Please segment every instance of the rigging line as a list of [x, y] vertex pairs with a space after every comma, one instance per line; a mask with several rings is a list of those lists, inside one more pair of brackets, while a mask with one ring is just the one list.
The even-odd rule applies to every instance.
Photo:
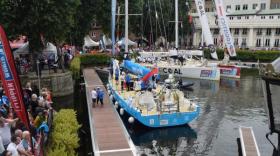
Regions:
[[151, 16], [150, 4], [150, 0], [148, 0], [148, 9], [149, 11], [148, 10], [149, 14], [150, 23], [151, 31], [150, 36], [151, 34], [151, 43], [150, 44], [154, 43], [153, 42], [153, 30]]
[[[164, 19], [163, 16], [162, 8], [161, 4], [161, 0], [159, 0], [160, 9], [161, 13], [162, 25], [163, 25], [164, 33], [165, 40], [167, 40], [166, 30], [165, 25]], [[166, 42], [164, 43], [166, 44]], [[166, 46], [167, 45], [165, 45], [165, 46]]]
[[[145, 18], [145, 21], [143, 27], [143, 35], [146, 31], [146, 27], [148, 22], [148, 18]], [[144, 6], [143, 10], [146, 9], [146, 4], [145, 7]], [[147, 11], [143, 11], [143, 13], [145, 12]], [[148, 14], [147, 13], [147, 15], [148, 15]]]
[[154, 13], [155, 11], [155, 42], [157, 39], [157, 33], [158, 35], [157, 28], [157, 12], [156, 7], [155, 0], [153, 0], [154, 6], [154, 11], [155, 9]]
[[157, 9], [155, 0], [154, 1], [155, 8], [156, 14], [156, 24], [160, 25], [159, 26], [160, 34], [160, 36], [162, 36], [162, 32], [160, 24], [160, 21], [158, 19]]

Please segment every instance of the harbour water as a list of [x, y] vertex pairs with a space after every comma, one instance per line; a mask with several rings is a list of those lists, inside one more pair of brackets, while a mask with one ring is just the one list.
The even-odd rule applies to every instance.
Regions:
[[[201, 108], [201, 112], [198, 118], [187, 125], [176, 127], [157, 129], [146, 128], [139, 124], [130, 125], [127, 121], [127, 114], [121, 117], [140, 155], [158, 156], [161, 155], [165, 156], [169, 155], [188, 156], [234, 156], [238, 155], [238, 148], [237, 139], [239, 136], [238, 126], [245, 126], [252, 127], [262, 156], [268, 156], [272, 155], [272, 146], [265, 137], [265, 133], [269, 132], [268, 125], [268, 119], [265, 110], [265, 103], [260, 79], [257, 72], [253, 72], [243, 71], [240, 80], [223, 78], [220, 82], [214, 81], [187, 79], [182, 80], [194, 82], [193, 91], [185, 91], [185, 95], [198, 101]], [[89, 145], [91, 140], [85, 138], [90, 138], [90, 132], [81, 130], [81, 142], [87, 141], [82, 145]], [[81, 100], [80, 107], [75, 106], [79, 113], [87, 114], [82, 108], [86, 107], [85, 100]], [[92, 152], [90, 146], [86, 148], [81, 147], [79, 156]], [[99, 72], [100, 77], [106, 84], [107, 78], [107, 74], [103, 72]], [[87, 119], [83, 118], [87, 122], [82, 125], [86, 129], [88, 123]], [[280, 100], [280, 92], [275, 90], [271, 92], [279, 95]], [[271, 136], [272, 140], [276, 143], [276, 136]]]
[[[220, 82], [214, 81], [187, 79], [182, 79], [185, 81], [189, 81], [194, 82], [193, 91], [185, 91], [185, 95], [198, 101], [198, 102], [201, 107], [201, 112], [198, 119], [192, 122], [188, 125], [177, 127], [158, 129], [150, 129], [137, 124], [131, 125], [127, 122], [127, 116], [122, 117], [130, 135], [139, 152], [139, 155], [163, 155], [194, 156], [198, 155], [203, 156], [234, 156], [238, 155], [238, 149], [237, 138], [239, 138], [238, 126], [245, 126], [252, 127], [262, 156], [268, 156], [272, 155], [272, 146], [265, 137], [265, 133], [269, 132], [268, 125], [268, 119], [265, 110], [265, 103], [261, 84], [261, 80], [256, 71], [246, 71], [242, 71], [242, 75], [241, 79], [229, 79], [223, 78]], [[276, 136], [272, 136], [272, 140], [276, 143]], [[280, 94], [275, 89], [275, 94]]]

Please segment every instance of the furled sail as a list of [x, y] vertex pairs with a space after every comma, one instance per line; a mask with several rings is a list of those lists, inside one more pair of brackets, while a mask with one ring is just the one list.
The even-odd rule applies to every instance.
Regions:
[[215, 0], [216, 10], [218, 16], [219, 22], [219, 27], [222, 32], [224, 39], [225, 42], [230, 56], [236, 56], [236, 53], [232, 37], [230, 31], [228, 23], [228, 18], [227, 20], [226, 14], [223, 7], [223, 0]]
[[215, 47], [214, 48], [214, 43], [212, 35], [210, 31], [210, 27], [209, 26], [208, 21], [205, 10], [204, 5], [204, 0], [195, 0], [197, 11], [199, 15], [199, 18], [201, 23], [203, 35], [205, 39], [206, 43], [210, 50], [212, 58], [217, 59], [218, 59], [218, 58]]

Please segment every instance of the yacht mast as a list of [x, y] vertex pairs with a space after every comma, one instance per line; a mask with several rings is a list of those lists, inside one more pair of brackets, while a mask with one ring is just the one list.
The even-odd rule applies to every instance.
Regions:
[[128, 52], [128, 0], [125, 0], [125, 52], [129, 53]]
[[116, 9], [116, 0], [112, 0], [112, 4], [111, 4], [112, 6], [111, 11], [112, 15], [111, 26], [111, 31], [112, 45], [112, 54], [114, 57], [115, 53], [115, 46], [114, 48], [115, 44], [115, 23]]
[[175, 0], [175, 47], [177, 50], [178, 46], [178, 0]]

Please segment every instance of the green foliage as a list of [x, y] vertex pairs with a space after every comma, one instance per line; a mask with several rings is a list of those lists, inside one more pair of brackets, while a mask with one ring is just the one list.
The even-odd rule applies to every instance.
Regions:
[[[236, 57], [232, 57], [229, 59], [233, 60], [248, 61], [257, 62], [259, 60], [261, 62], [271, 62], [280, 56], [280, 51], [259, 51], [241, 50], [237, 50], [237, 55]], [[224, 53], [222, 49], [217, 49], [217, 54], [219, 58], [219, 59], [223, 59], [224, 55]], [[210, 57], [211, 59], [209, 50], [204, 50], [204, 56], [209, 59]]]
[[89, 65], [96, 66], [108, 65], [110, 63], [110, 59], [111, 59], [110, 55], [104, 54], [85, 54], [87, 55], [81, 55], [80, 57], [82, 66], [83, 65], [87, 65], [85, 66]]
[[73, 78], [75, 79], [79, 79], [80, 75], [80, 71], [81, 67], [80, 68], [81, 62], [80, 57], [73, 57], [75, 58], [71, 61], [70, 65], [70, 69], [72, 72]]
[[77, 132], [80, 127], [76, 118], [76, 112], [72, 109], [62, 109], [56, 114], [55, 114], [53, 122], [53, 130], [51, 136], [51, 143], [49, 147], [48, 154], [48, 155], [53, 156], [76, 156], [75, 149], [79, 147], [79, 143], [78, 145], [79, 139], [78, 134]]
[[96, 7], [99, 7], [97, 3], [96, 5], [96, 2], [92, 0], [79, 0], [81, 1], [81, 5], [77, 8], [76, 14], [74, 18], [74, 25], [70, 33], [69, 39], [69, 43], [73, 43], [74, 45], [82, 47], [84, 39], [83, 41], [83, 39], [86, 34], [88, 34], [91, 28], [91, 24], [93, 23], [94, 19], [95, 11]]
[[80, 3], [80, 0], [42, 0], [38, 1], [24, 0], [26, 1], [18, 0], [12, 0], [14, 1], [6, 0], [1, 0], [0, 15], [0, 23], [2, 23], [9, 37], [15, 37], [19, 35], [25, 35], [28, 37], [30, 50], [32, 53], [43, 49], [43, 45], [41, 41], [41, 34], [45, 37], [46, 41], [49, 41], [55, 43], [59, 43], [65, 40], [69, 33], [70, 29], [73, 25], [74, 21], [73, 16], [76, 12], [77, 7]]
[[87, 54], [83, 55], [77, 56], [71, 61], [70, 68], [71, 72], [72, 70], [73, 78], [75, 79], [79, 79], [80, 77], [80, 75], [81, 65], [88, 66], [100, 66], [109, 65], [111, 57], [110, 55], [104, 54]]

